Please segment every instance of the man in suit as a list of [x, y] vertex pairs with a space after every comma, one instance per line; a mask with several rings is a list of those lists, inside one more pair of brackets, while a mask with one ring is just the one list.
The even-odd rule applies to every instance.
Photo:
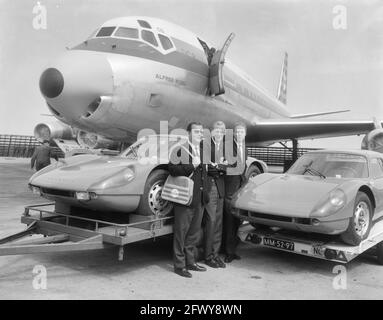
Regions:
[[237, 234], [240, 224], [240, 220], [232, 214], [235, 209], [231, 205], [232, 198], [234, 194], [242, 185], [245, 181], [247, 151], [245, 146], [246, 126], [242, 123], [238, 123], [234, 128], [233, 151], [233, 156], [229, 161], [229, 166], [227, 169], [227, 173], [225, 177], [225, 197], [224, 210], [223, 225], [224, 223], [223, 232], [223, 248], [226, 255], [225, 262], [229, 263], [236, 259], [240, 259], [240, 257], [235, 251], [240, 240]]
[[57, 162], [58, 158], [57, 155], [52, 153], [52, 151], [49, 145], [49, 141], [48, 140], [44, 140], [42, 145], [37, 147], [36, 147], [31, 159], [31, 168], [32, 170], [35, 166], [36, 167], [36, 171], [38, 171], [51, 164], [51, 160], [50, 159], [51, 157], [55, 159]]
[[222, 236], [222, 228], [223, 210], [225, 191], [225, 186], [224, 177], [226, 169], [226, 165], [224, 157], [224, 137], [226, 129], [225, 124], [221, 121], [216, 121], [211, 132], [211, 162], [208, 166], [209, 202], [206, 207], [206, 212], [204, 222], [204, 242], [205, 246], [204, 250], [205, 258], [205, 263], [212, 268], [225, 268], [225, 263], [220, 258], [218, 254], [221, 246]]
[[175, 273], [181, 276], [191, 278], [192, 274], [188, 271], [206, 271], [205, 267], [201, 266], [196, 263], [195, 255], [196, 247], [201, 228], [203, 213], [206, 205], [209, 201], [208, 195], [207, 174], [207, 165], [203, 163], [203, 151], [202, 147], [203, 129], [201, 124], [193, 122], [188, 125], [187, 129], [189, 136], [189, 143], [181, 145], [173, 150], [170, 155], [169, 172], [171, 176], [190, 176], [194, 183], [192, 203], [188, 206], [181, 205], [175, 203], [174, 210], [174, 232], [173, 251], [174, 269]]

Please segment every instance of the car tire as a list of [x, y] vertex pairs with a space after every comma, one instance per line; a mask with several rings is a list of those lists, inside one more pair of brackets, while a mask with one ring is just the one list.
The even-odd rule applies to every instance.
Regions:
[[373, 213], [374, 210], [370, 198], [363, 192], [359, 191], [355, 198], [355, 202], [353, 210], [353, 214], [349, 221], [348, 229], [343, 233], [341, 235], [341, 239], [347, 244], [356, 246], [360, 244], [363, 240], [367, 238], [371, 229]]
[[378, 244], [377, 243], [376, 250], [378, 262], [380, 265], [383, 265], [383, 241]]
[[257, 175], [262, 173], [260, 169], [255, 165], [251, 165], [246, 173], [246, 179], [247, 181], [251, 178]]
[[146, 181], [143, 194], [142, 194], [137, 211], [138, 215], [150, 216], [155, 215], [159, 217], [163, 217], [168, 215], [172, 212], [173, 208], [173, 204], [161, 198], [161, 194], [163, 186], [169, 174], [167, 170], [158, 169], [151, 172]]

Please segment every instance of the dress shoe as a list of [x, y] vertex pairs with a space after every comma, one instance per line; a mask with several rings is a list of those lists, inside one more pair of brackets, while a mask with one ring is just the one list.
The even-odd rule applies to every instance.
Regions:
[[223, 268], [227, 267], [226, 266], [224, 262], [219, 258], [221, 257], [217, 257], [216, 256], [215, 261], [218, 265], [218, 267]]
[[206, 271], [207, 269], [205, 267], [201, 266], [196, 263], [195, 264], [189, 265], [188, 264], [186, 268], [189, 270], [194, 271]]
[[206, 261], [205, 259], [205, 264], [212, 268], [219, 268], [219, 265], [215, 259], [207, 259]]
[[239, 255], [235, 254], [228, 254], [227, 256], [226, 254], [225, 261], [227, 263], [229, 263], [233, 261], [234, 260], [239, 260], [242, 258]]
[[176, 268], [175, 267], [174, 272], [177, 274], [183, 277], [190, 278], [192, 277], [192, 274], [185, 268]]

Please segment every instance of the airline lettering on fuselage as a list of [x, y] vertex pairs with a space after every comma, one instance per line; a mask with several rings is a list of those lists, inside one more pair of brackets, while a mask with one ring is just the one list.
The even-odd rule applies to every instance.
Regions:
[[160, 80], [164, 80], [171, 83], [176, 83], [174, 84], [185, 86], [186, 84], [186, 82], [182, 80], [171, 77], [166, 75], [156, 74], [155, 78]]

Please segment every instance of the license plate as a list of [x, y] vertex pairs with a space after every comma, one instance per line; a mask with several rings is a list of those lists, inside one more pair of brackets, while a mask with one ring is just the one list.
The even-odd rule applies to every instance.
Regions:
[[263, 245], [271, 247], [292, 251], [294, 251], [294, 242], [287, 241], [275, 239], [267, 237], [264, 237], [263, 240]]

